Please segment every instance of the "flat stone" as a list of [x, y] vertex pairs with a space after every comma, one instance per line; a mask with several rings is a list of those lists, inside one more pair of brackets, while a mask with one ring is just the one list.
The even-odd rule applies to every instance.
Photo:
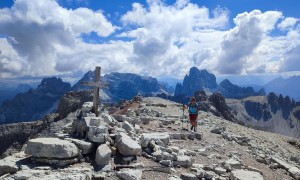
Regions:
[[182, 134], [181, 132], [181, 139], [186, 140], [188, 139], [189, 135], [189, 133], [187, 133], [183, 132]]
[[235, 169], [239, 169], [241, 168], [243, 164], [242, 165], [241, 161], [231, 158], [232, 159], [229, 159], [222, 163], [223, 167], [228, 170]]
[[210, 131], [211, 133], [220, 134], [226, 130], [226, 128], [224, 127], [216, 127]]
[[175, 166], [177, 165], [185, 167], [190, 167], [192, 165], [193, 161], [191, 157], [187, 156], [178, 156], [176, 161], [173, 161], [173, 165]]
[[29, 172], [21, 172], [23, 171], [19, 172], [14, 175], [14, 179], [17, 180], [25, 180], [30, 179], [31, 176], [32, 178], [32, 174]]
[[300, 180], [300, 172], [299, 168], [296, 167], [292, 167], [288, 170], [292, 177], [294, 177], [296, 180]]
[[184, 180], [197, 180], [198, 179], [196, 175], [189, 173], [182, 173], [180, 176], [181, 179]]
[[89, 142], [90, 141], [76, 139], [70, 138], [66, 138], [65, 140], [71, 141], [73, 143], [81, 150], [82, 150], [82, 154], [88, 154], [92, 152], [94, 146], [93, 143]]
[[288, 163], [280, 159], [275, 157], [271, 157], [271, 161], [277, 163], [279, 166], [279, 168], [285, 168], [283, 169], [288, 170], [293, 167]]
[[96, 151], [96, 155], [95, 160], [96, 164], [101, 166], [104, 165], [108, 165], [110, 161], [112, 152], [109, 147], [105, 144], [103, 144], [99, 146]]
[[246, 168], [247, 170], [257, 172], [261, 174], [262, 176], [263, 174], [264, 173], [260, 170], [256, 168], [251, 166], [247, 166]]
[[116, 173], [119, 178], [125, 180], [138, 180], [142, 179], [142, 170], [134, 169], [128, 169], [124, 168], [126, 169], [121, 169], [121, 171], [119, 171]]
[[141, 146], [143, 147], [147, 147], [149, 142], [152, 140], [156, 141], [158, 140], [162, 142], [163, 142], [164, 145], [168, 145], [170, 141], [170, 135], [167, 133], [158, 133], [154, 132], [156, 133], [143, 133], [140, 140], [141, 140]]
[[227, 172], [226, 169], [220, 167], [216, 167], [216, 169], [215, 167], [213, 171], [218, 174], [221, 175], [221, 174], [225, 174]]
[[233, 170], [230, 175], [230, 179], [233, 180], [263, 180], [263, 177], [260, 173], [252, 171], [242, 170]]
[[13, 157], [9, 156], [5, 158], [0, 160], [0, 176], [4, 175], [2, 174], [10, 173], [14, 173], [18, 171], [18, 167], [16, 163], [17, 161], [18, 160]]
[[170, 160], [162, 160], [158, 162], [161, 164], [161, 165], [169, 167], [173, 165], [173, 162]]
[[58, 158], [62, 158], [61, 159], [74, 157], [78, 155], [79, 151], [75, 144], [65, 140], [61, 140], [57, 138], [38, 138], [36, 139], [30, 139], [27, 144], [25, 151], [26, 154], [31, 155], [34, 157]]
[[171, 139], [181, 139], [181, 133], [171, 133], [170, 136]]
[[141, 147], [136, 141], [132, 140], [129, 136], [124, 133], [120, 132], [122, 133], [118, 133], [118, 135], [116, 137], [116, 146], [120, 153], [125, 156], [137, 155], [138, 154], [141, 152]]

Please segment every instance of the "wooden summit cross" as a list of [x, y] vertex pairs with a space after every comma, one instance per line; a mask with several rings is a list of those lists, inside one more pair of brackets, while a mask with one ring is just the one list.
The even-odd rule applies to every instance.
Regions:
[[101, 67], [96, 66], [95, 71], [95, 75], [94, 82], [81, 82], [82, 85], [90, 86], [94, 87], [93, 104], [93, 108], [94, 112], [96, 115], [97, 118], [99, 115], [98, 109], [99, 101], [99, 90], [100, 88], [104, 88], [108, 87], [108, 84], [104, 83], [100, 83], [100, 79]]

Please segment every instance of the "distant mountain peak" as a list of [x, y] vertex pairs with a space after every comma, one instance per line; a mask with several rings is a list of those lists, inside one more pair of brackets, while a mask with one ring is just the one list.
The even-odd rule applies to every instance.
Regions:
[[201, 70], [200, 71], [197, 67], [193, 67], [189, 69], [189, 74], [185, 76], [182, 84], [180, 83], [176, 85], [175, 92], [175, 96], [184, 94], [185, 95], [189, 96], [193, 96], [196, 91], [205, 89], [206, 88], [211, 89], [215, 89], [217, 86], [216, 78], [214, 74], [210, 73], [206, 70], [205, 69]]

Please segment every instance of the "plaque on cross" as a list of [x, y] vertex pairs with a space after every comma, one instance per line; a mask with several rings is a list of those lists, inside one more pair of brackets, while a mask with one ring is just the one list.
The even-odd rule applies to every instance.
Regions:
[[100, 81], [101, 67], [96, 66], [95, 71], [95, 75], [94, 82], [81, 82], [82, 85], [90, 86], [94, 87], [93, 102], [93, 108], [94, 112], [96, 115], [97, 118], [99, 115], [98, 107], [99, 103], [99, 89], [102, 88], [107, 88], [108, 86], [109, 85], [105, 83], [101, 83]]

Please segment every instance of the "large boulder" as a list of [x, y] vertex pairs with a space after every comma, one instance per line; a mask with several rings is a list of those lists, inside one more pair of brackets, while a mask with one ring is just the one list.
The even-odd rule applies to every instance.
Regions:
[[233, 180], [263, 180], [263, 177], [260, 173], [252, 171], [242, 170], [233, 170], [230, 175], [230, 179]]
[[57, 158], [60, 159], [76, 157], [78, 155], [79, 151], [75, 144], [72, 143], [66, 140], [62, 140], [57, 138], [38, 138], [36, 139], [32, 139], [28, 141], [27, 146], [25, 150], [25, 153], [34, 157]]
[[116, 142], [117, 148], [122, 155], [127, 156], [136, 155], [140, 153], [141, 151], [141, 147], [136, 141], [132, 140], [129, 136], [122, 132], [120, 134], [119, 132], [117, 136], [116, 137]]
[[95, 160], [97, 165], [103, 166], [109, 164], [109, 163], [111, 156], [112, 151], [111, 150], [106, 144], [103, 144], [99, 146], [96, 151], [96, 155]]
[[156, 141], [160, 141], [164, 143], [164, 145], [168, 145], [170, 141], [170, 135], [167, 133], [159, 133], [155, 132], [153, 133], [143, 133], [141, 137], [141, 146], [143, 147], [147, 147], [150, 141], [152, 140]]

